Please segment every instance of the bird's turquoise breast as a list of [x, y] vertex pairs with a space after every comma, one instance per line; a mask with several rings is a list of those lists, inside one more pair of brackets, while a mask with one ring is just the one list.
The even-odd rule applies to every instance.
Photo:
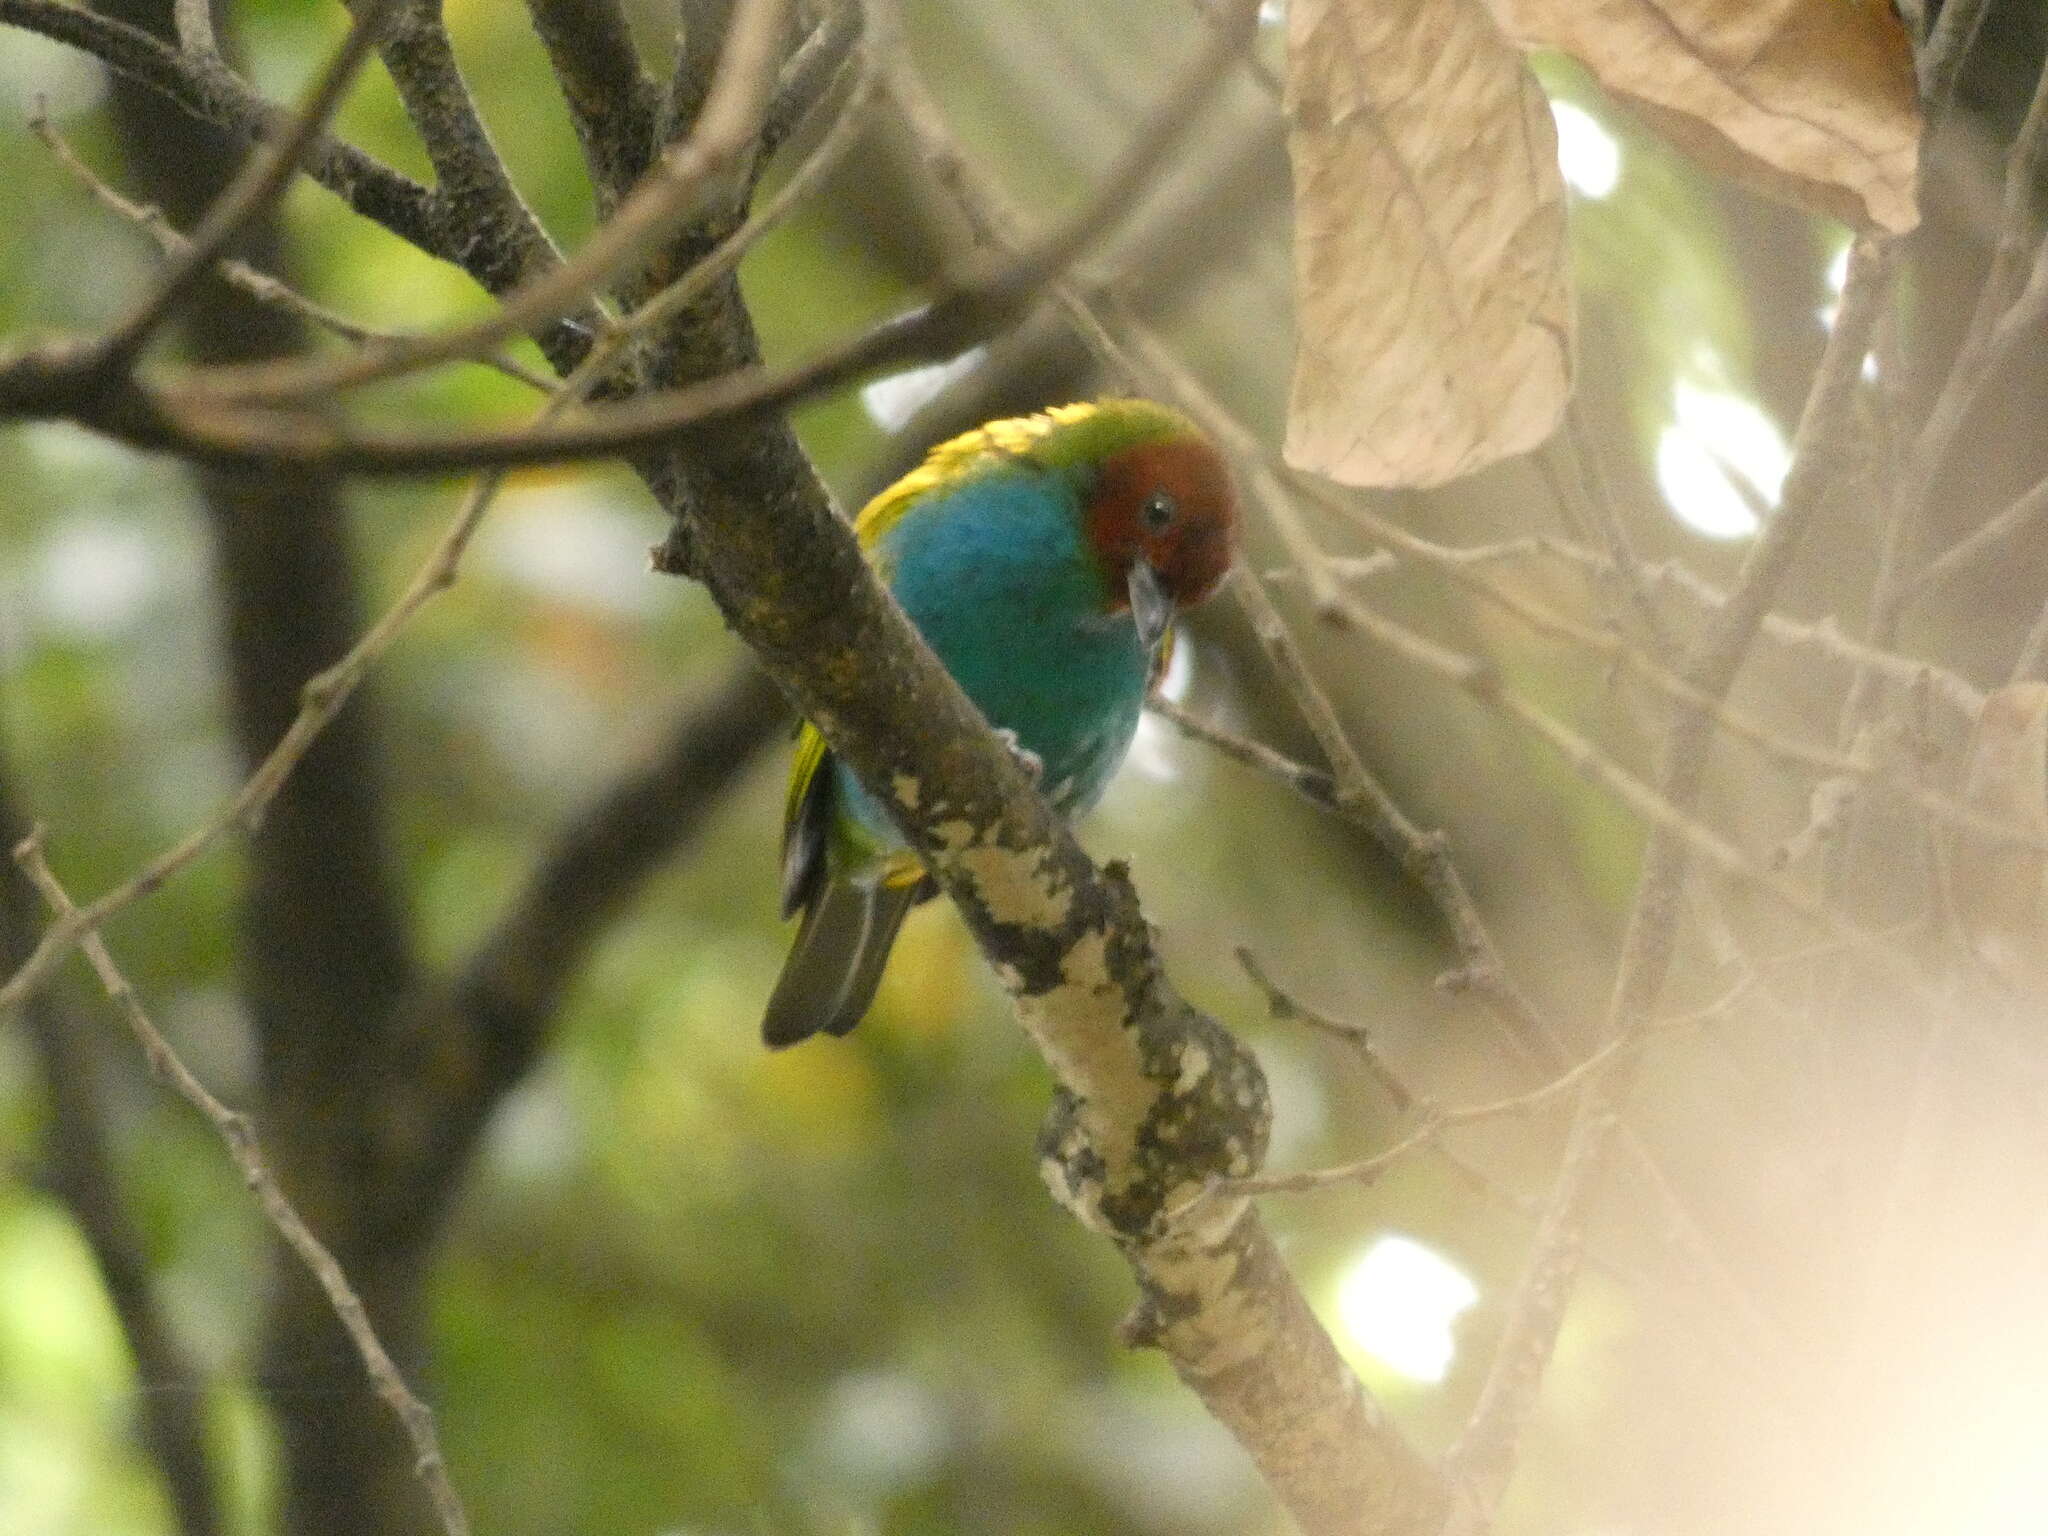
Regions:
[[[1142, 710], [1151, 665], [1128, 610], [1110, 613], [1108, 578], [1083, 539], [1081, 511], [1072, 485], [1056, 475], [1019, 464], [924, 497], [878, 540], [873, 554], [895, 596], [943, 663], [993, 725], [1009, 730], [1045, 764], [1041, 786], [1058, 810], [1074, 815], [1096, 803], [1128, 750]], [[841, 768], [843, 802], [868, 833], [891, 846], [900, 842], [886, 817]]]

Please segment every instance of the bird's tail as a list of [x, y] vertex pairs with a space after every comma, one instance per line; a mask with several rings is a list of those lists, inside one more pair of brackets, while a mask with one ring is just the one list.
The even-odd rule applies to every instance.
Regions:
[[870, 1005], [897, 934], [908, 911], [924, 893], [922, 881], [898, 885], [828, 880], [807, 906], [794, 943], [766, 1009], [761, 1032], [769, 1048], [787, 1047], [820, 1032], [843, 1036], [861, 1020]]

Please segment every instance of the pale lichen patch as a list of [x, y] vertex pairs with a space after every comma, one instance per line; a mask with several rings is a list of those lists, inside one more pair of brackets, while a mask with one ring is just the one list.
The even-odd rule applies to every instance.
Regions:
[[1104, 1192], [1098, 1161], [1090, 1155], [1092, 1151], [1085, 1128], [1076, 1120], [1067, 1123], [1055, 1141], [1044, 1147], [1040, 1162], [1040, 1175], [1054, 1199], [1086, 1226], [1112, 1237], [1116, 1235], [1101, 1211]]
[[898, 772], [892, 779], [892, 792], [897, 803], [909, 811], [917, 811], [921, 796], [921, 783], [917, 777], [908, 773]]
[[1272, 1348], [1271, 1315], [1250, 1288], [1240, 1282], [1242, 1255], [1234, 1243], [1217, 1248], [1178, 1249], [1161, 1244], [1147, 1253], [1153, 1279], [1177, 1299], [1192, 1304], [1172, 1330], [1175, 1335], [1170, 1347], [1178, 1366], [1199, 1375], [1214, 1376], [1256, 1360]]
[[932, 829], [931, 835], [942, 852], [956, 856], [980, 841], [980, 834], [974, 824], [963, 819], [956, 819], [937, 824]]
[[1084, 934], [1063, 959], [1060, 984], [1046, 992], [1019, 1000], [1020, 1013], [1061, 1081], [1082, 1097], [1085, 1117], [1097, 1151], [1111, 1171], [1110, 1183], [1119, 1184], [1131, 1165], [1137, 1132], [1157, 1090], [1145, 1075], [1131, 1033], [1124, 1028], [1126, 997], [1109, 969], [1109, 935], [1098, 931]]
[[974, 882], [977, 892], [992, 918], [1011, 925], [1048, 930], [1064, 925], [1072, 910], [1072, 888], [1054, 877], [1052, 866], [1039, 849], [1015, 850], [988, 843], [960, 850], [955, 857]]

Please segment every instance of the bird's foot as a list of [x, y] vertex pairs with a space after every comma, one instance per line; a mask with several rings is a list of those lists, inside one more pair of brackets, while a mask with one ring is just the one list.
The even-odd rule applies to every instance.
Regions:
[[1019, 764], [1028, 779], [1036, 786], [1042, 783], [1045, 766], [1042, 757], [1022, 745], [1015, 731], [1009, 728], [997, 727], [994, 733], [1003, 741]]

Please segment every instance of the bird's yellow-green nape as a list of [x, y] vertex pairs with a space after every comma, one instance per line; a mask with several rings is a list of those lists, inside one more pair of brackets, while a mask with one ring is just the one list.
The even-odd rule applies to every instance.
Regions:
[[921, 464], [875, 496], [855, 519], [855, 533], [864, 547], [872, 547], [922, 495], [1022, 461], [1058, 472], [1098, 464], [1125, 450], [1147, 444], [1183, 439], [1203, 441], [1201, 431], [1184, 415], [1157, 402], [1133, 398], [1110, 398], [1057, 406], [1030, 415], [991, 421], [932, 447]]

